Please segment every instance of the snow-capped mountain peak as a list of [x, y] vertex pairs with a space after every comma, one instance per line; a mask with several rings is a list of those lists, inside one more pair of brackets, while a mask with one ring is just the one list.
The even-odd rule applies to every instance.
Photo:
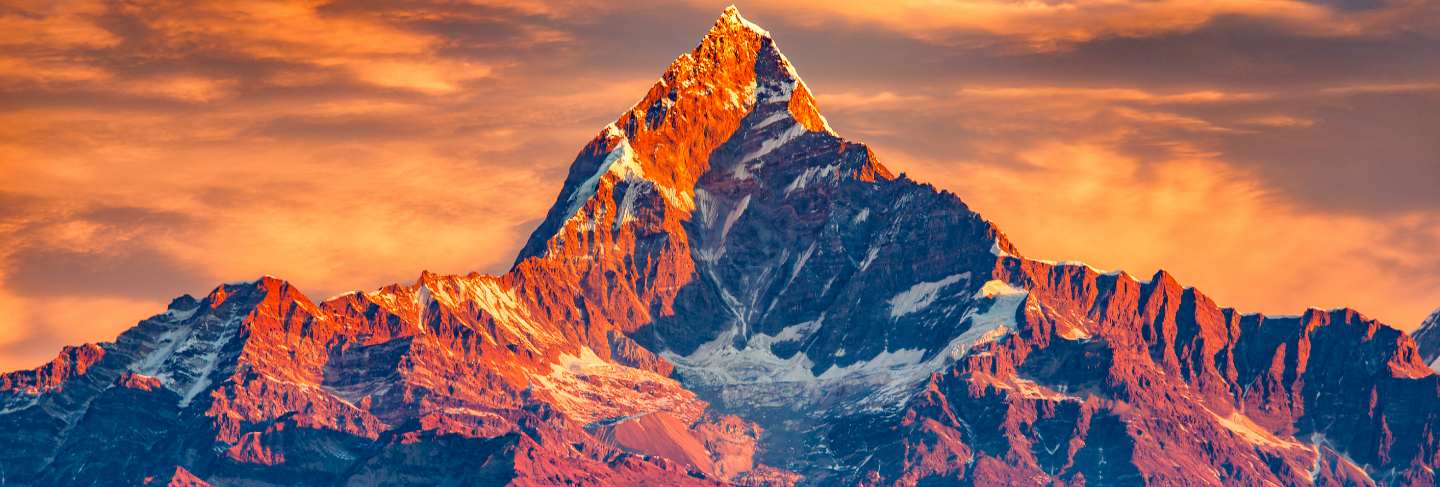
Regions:
[[1311, 310], [1292, 317], [1268, 317], [1223, 307], [1162, 271], [1144, 282], [1083, 266], [1026, 259], [1002, 233], [953, 194], [890, 173], [867, 146], [836, 134], [773, 36], [728, 7], [693, 50], [678, 57], [637, 103], [599, 131], [577, 155], [545, 219], [504, 275], [421, 273], [417, 281], [315, 301], [273, 277], [221, 286], [200, 300], [186, 296], [108, 343], [68, 347], [49, 365], [0, 375], [0, 482], [39, 485], [218, 481], [257, 484], [701, 485], [1130, 484], [1273, 485], [1436, 483], [1440, 382], [1421, 362], [1433, 322], [1410, 337], [1349, 309]]
[[1412, 335], [1417, 343], [1419, 351], [1423, 359], [1433, 369], [1440, 373], [1440, 307], [1428, 315], [1415, 330]]

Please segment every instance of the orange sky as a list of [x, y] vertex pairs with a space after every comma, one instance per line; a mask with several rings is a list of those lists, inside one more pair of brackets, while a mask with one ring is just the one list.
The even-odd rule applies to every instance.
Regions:
[[[638, 98], [673, 57], [692, 48], [724, 4], [629, 1], [623, 6], [577, 1], [414, 2], [402, 8], [378, 2], [9, 2], [0, 9], [0, 242], [0, 370], [49, 360], [61, 345], [109, 339], [181, 293], [204, 293], [218, 283], [271, 274], [292, 280], [314, 297], [412, 279], [423, 269], [448, 273], [503, 270], [558, 191], [568, 163], [584, 142]], [[817, 95], [821, 108], [841, 135], [871, 144], [890, 168], [954, 191], [1007, 232], [1028, 256], [1148, 274], [1161, 266], [1229, 306], [1273, 313], [1348, 305], [1405, 329], [1413, 327], [1440, 299], [1440, 10], [1429, 1], [1020, 1], [904, 2], [878, 9], [873, 2], [739, 3], [746, 16], [769, 29]]]

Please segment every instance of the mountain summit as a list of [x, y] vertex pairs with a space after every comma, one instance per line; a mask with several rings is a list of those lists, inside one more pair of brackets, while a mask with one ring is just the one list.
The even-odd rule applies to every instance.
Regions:
[[[565, 251], [565, 237], [578, 226], [599, 218], [633, 218], [634, 204], [649, 193], [662, 197], [666, 213], [689, 213], [696, 209], [696, 186], [714, 164], [725, 164], [716, 171], [726, 171], [742, 180], [749, 175], [749, 166], [763, 164], [762, 156], [798, 138], [836, 137], [821, 114], [807, 88], [768, 32], [743, 18], [733, 6], [726, 9], [693, 52], [681, 55], [670, 65], [643, 98], [589, 142], [571, 166], [563, 188], [543, 223], [528, 241], [517, 260]], [[750, 150], [743, 156], [717, 160], [719, 149]], [[873, 161], [870, 173], [890, 174]], [[619, 185], [621, 198], [610, 198]], [[628, 205], [616, 208], [612, 199]], [[751, 143], [725, 146], [730, 141]]]
[[641, 100], [593, 137], [578, 154], [549, 212], [504, 275], [437, 275], [317, 302], [276, 277], [222, 285], [203, 298], [183, 296], [110, 342], [67, 348], [49, 365], [0, 375], [0, 483], [26, 485], [148, 484], [345, 485], [766, 485], [1139, 484], [1231, 485], [1434, 484], [1440, 461], [1440, 383], [1409, 336], [1346, 308], [1273, 318], [1224, 308], [1162, 271], [1147, 279], [1024, 258], [999, 230], [950, 193], [891, 174], [865, 145], [841, 138], [820, 115], [817, 102], [770, 35], [731, 8], [725, 11], [694, 50], [675, 59]]

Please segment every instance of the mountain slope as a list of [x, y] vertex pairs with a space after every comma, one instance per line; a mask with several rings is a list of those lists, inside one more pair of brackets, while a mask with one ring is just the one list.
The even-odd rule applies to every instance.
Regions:
[[1440, 366], [1440, 308], [1437, 308], [1417, 327], [1413, 334], [1413, 338], [1417, 343], [1423, 359], [1434, 369]]
[[0, 377], [0, 483], [57, 485], [152, 481], [266, 484], [712, 484], [728, 482], [763, 485], [1035, 483], [1116, 484], [1432, 484], [1440, 445], [1434, 435], [1440, 386], [1410, 337], [1350, 310], [1309, 310], [1295, 317], [1269, 317], [1226, 309], [1162, 272], [1145, 281], [1082, 266], [1028, 260], [1000, 231], [951, 194], [891, 173], [865, 145], [841, 138], [824, 120], [812, 95], [770, 35], [729, 8], [693, 50], [679, 57], [640, 101], [587, 143], [573, 163], [555, 203], [505, 275], [422, 276], [414, 283], [343, 295], [317, 303], [275, 277], [221, 286], [203, 299], [184, 297], [109, 343], [68, 348], [49, 365]]

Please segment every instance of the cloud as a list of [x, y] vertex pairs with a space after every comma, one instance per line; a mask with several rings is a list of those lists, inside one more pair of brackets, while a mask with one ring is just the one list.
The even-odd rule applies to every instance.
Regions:
[[200, 103], [208, 102], [231, 96], [236, 84], [234, 80], [218, 79], [182, 75], [136, 80], [128, 83], [124, 88], [126, 92], [141, 96], [152, 96], [172, 99], [185, 102]]
[[9, 48], [44, 46], [57, 50], [71, 48], [100, 48], [114, 46], [120, 42], [119, 38], [96, 23], [94, 19], [104, 11], [103, 4], [96, 2], [67, 2], [22, 1], [9, 4], [4, 10], [0, 10], [0, 45]]
[[404, 90], [426, 95], [451, 94], [468, 82], [493, 75], [494, 66], [448, 52], [443, 38], [405, 24], [406, 20], [362, 15], [333, 15], [320, 3], [258, 1], [254, 2], [171, 2], [110, 4], [98, 2], [63, 2], [64, 7], [35, 7], [0, 15], [0, 31], [10, 30], [0, 37], [0, 46], [7, 46], [7, 54], [0, 57], [0, 81], [23, 82], [53, 89], [66, 87], [55, 84], [120, 79], [120, 90], [133, 95], [167, 97], [186, 102], [207, 102], [226, 95], [236, 88], [239, 81], [222, 73], [224, 66], [213, 66], [205, 72], [192, 69], [204, 62], [231, 61], [264, 71], [263, 78], [284, 86], [324, 81], [336, 77], [379, 88]]
[[[642, 94], [654, 76], [551, 76], [535, 79], [497, 73], [489, 67], [537, 48], [524, 44], [535, 28], [483, 51], [456, 51], [420, 19], [377, 17], [370, 10], [351, 15], [328, 6], [286, 11], [301, 17], [328, 17], [336, 30], [389, 36], [377, 43], [348, 41], [309, 47], [307, 37], [321, 32], [206, 31], [228, 14], [234, 22], [251, 15], [252, 4], [233, 7], [244, 11], [217, 14], [218, 5], [184, 6], [170, 12], [140, 9], [104, 13], [126, 51], [118, 60], [146, 59], [141, 67], [73, 52], [71, 57], [104, 76], [86, 80], [0, 83], [0, 100], [17, 109], [0, 112], [0, 233], [8, 243], [0, 256], [0, 368], [9, 369], [46, 360], [63, 344], [108, 339], [180, 293], [204, 292], [217, 283], [271, 274], [292, 280], [314, 298], [412, 280], [422, 270], [455, 273], [506, 270], [519, 244], [554, 197], [569, 160], [604, 123]], [[566, 67], [567, 59], [547, 59], [526, 68]], [[56, 312], [62, 306], [93, 312]]]
[[1347, 95], [1354, 94], [1387, 94], [1440, 92], [1440, 83], [1422, 82], [1424, 83], [1389, 83], [1367, 84], [1354, 84], [1330, 87], [1319, 90], [1323, 94]]
[[[62, 344], [108, 339], [181, 293], [205, 292], [216, 283], [272, 274], [290, 279], [314, 297], [413, 279], [421, 269], [450, 273], [503, 270], [552, 200], [582, 143], [638, 99], [670, 60], [693, 45], [722, 6], [575, 1], [357, 2], [35, 2], [0, 10], [0, 240], [0, 370], [47, 361]], [[1436, 180], [1433, 114], [1440, 85], [1429, 5], [1396, 1], [1370, 8], [1285, 2], [1106, 2], [973, 2], [879, 7], [850, 3], [741, 6], [747, 15], [770, 29], [817, 93], [821, 108], [842, 135], [872, 144], [888, 165], [953, 189], [1001, 225], [1032, 255], [1136, 270], [1164, 266], [1228, 304], [1293, 313], [1295, 306], [1351, 304], [1397, 324], [1410, 324], [1440, 300], [1433, 277], [1437, 200], [1422, 186]], [[1356, 291], [1334, 275], [1373, 284]]]
[[[34, 325], [21, 318], [25, 316], [25, 301], [21, 298], [12, 295], [6, 292], [0, 292], [0, 318], [4, 322], [0, 322], [0, 347], [22, 340], [34, 332]], [[0, 362], [11, 367], [17, 365], [31, 362], [22, 362], [11, 360], [5, 360], [9, 357], [0, 357]], [[42, 357], [45, 352], [55, 352], [51, 349], [44, 352], [38, 352]]]
[[1240, 122], [1244, 124], [1268, 127], [1282, 128], [1289, 127], [1309, 127], [1317, 123], [1313, 120], [1280, 114], [1253, 117]]
[[890, 91], [883, 91], [875, 93], [860, 93], [852, 92], [826, 93], [822, 95], [827, 106], [842, 109], [850, 109], [872, 107], [890, 107], [921, 104], [927, 102], [927, 97], [920, 95], [900, 95]]
[[[1194, 31], [1222, 18], [1250, 18], [1278, 25], [1298, 35], [1321, 37], [1379, 35], [1433, 24], [1435, 9], [1422, 0], [1389, 1], [1382, 9], [1348, 10], [1297, 0], [1169, 0], [1147, 1], [1117, 0], [1040, 2], [1036, 1], [962, 0], [945, 2], [904, 1], [884, 3], [847, 1], [789, 2], [782, 6], [758, 6], [759, 12], [799, 17], [797, 22], [813, 24], [836, 21], [893, 30], [939, 44], [1008, 41], [1013, 45], [1036, 51], [1064, 50], [1075, 44], [1110, 38], [1141, 38]], [[991, 37], [986, 41], [976, 37], [976, 33]]]
[[175, 257], [147, 247], [126, 249], [111, 249], [83, 252], [64, 249], [30, 248], [10, 254], [12, 268], [6, 273], [4, 284], [6, 288], [19, 290], [23, 296], [114, 296], [149, 298], [175, 293], [180, 290], [193, 290], [209, 283], [208, 275], [199, 273], [189, 265], [176, 261]]
[[490, 67], [473, 65], [464, 62], [448, 63], [418, 63], [399, 61], [385, 61], [376, 63], [362, 63], [352, 67], [357, 77], [365, 82], [384, 87], [407, 89], [429, 94], [441, 94], [454, 92], [459, 89], [462, 82], [471, 79], [482, 78], [489, 75], [491, 71]]
[[1265, 99], [1271, 95], [1259, 93], [1238, 93], [1213, 90], [1201, 90], [1173, 93], [1159, 93], [1131, 87], [1072, 87], [1054, 86], [1002, 87], [968, 86], [957, 90], [957, 96], [963, 96], [1002, 99], [1022, 99], [1027, 101], [1058, 98], [1081, 99], [1089, 101], [1120, 102], [1132, 102], [1148, 104], [1196, 104], [1253, 101]]
[[41, 61], [0, 55], [0, 81], [9, 84], [34, 84], [47, 85], [57, 83], [71, 83], [103, 80], [110, 77], [110, 73], [102, 69], [91, 66], [60, 61]]
[[104, 297], [59, 297], [40, 299], [16, 300], [0, 291], [0, 347], [0, 363], [11, 369], [23, 366], [33, 366], [52, 360], [57, 354], [61, 345], [113, 340], [117, 335], [142, 319], [163, 311], [166, 301], [157, 301]]
[[115, 206], [92, 206], [81, 209], [69, 208], [57, 201], [32, 196], [26, 213], [6, 221], [5, 229], [11, 243], [0, 254], [5, 264], [0, 270], [0, 283], [18, 297], [53, 296], [109, 296], [133, 298], [153, 298], [204, 284], [207, 276], [196, 272], [192, 266], [164, 250], [164, 242], [184, 238], [192, 232], [194, 221], [189, 215], [137, 207]]

